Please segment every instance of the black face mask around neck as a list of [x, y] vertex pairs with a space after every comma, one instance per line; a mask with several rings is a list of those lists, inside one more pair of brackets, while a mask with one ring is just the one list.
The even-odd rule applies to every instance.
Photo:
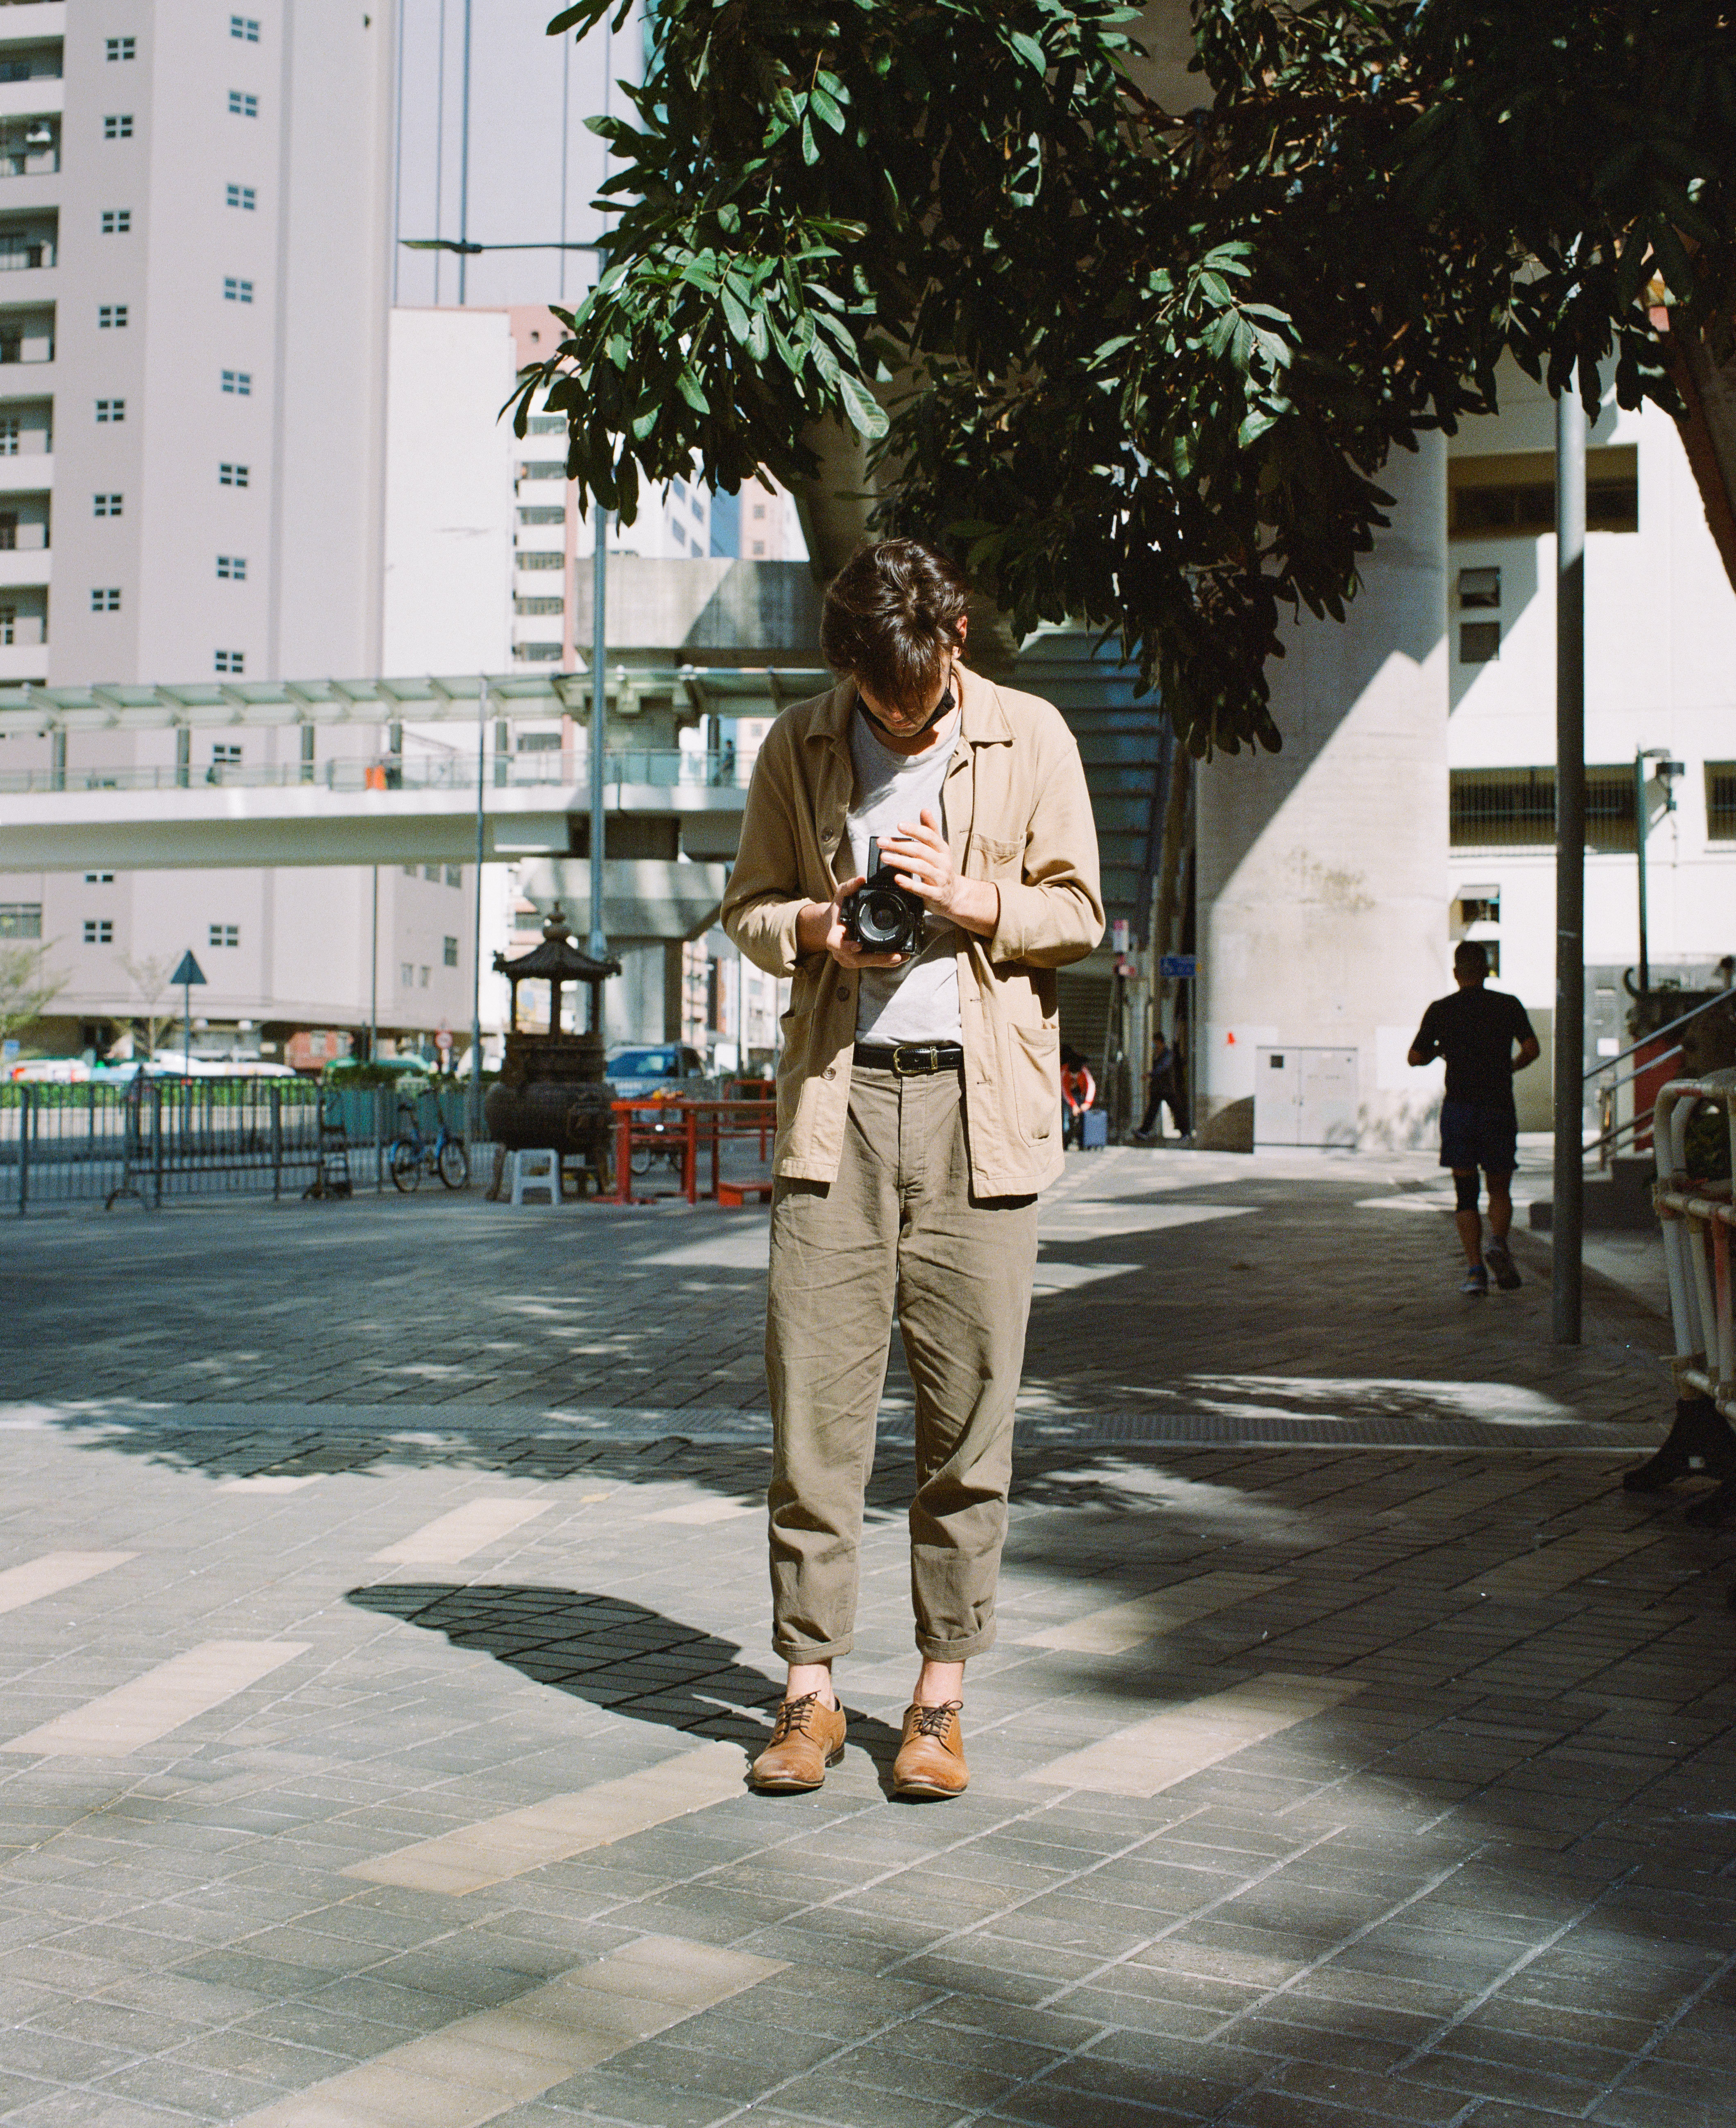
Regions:
[[918, 736], [932, 729], [954, 710], [957, 704], [950, 682], [944, 690], [937, 708], [915, 734], [893, 734], [870, 709], [859, 691], [856, 696], [856, 707], [865, 717], [878, 729], [894, 737]]

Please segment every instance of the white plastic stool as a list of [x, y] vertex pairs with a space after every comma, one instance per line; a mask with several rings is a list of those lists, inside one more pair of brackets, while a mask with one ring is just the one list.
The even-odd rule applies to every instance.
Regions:
[[558, 1156], [553, 1149], [519, 1149], [514, 1153], [514, 1173], [510, 1203], [515, 1208], [527, 1204], [527, 1194], [543, 1193], [549, 1207], [559, 1205], [561, 1199], [561, 1180]]

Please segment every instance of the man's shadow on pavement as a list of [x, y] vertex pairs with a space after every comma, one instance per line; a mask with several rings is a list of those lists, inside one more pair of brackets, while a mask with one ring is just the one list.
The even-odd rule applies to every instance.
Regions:
[[[737, 1660], [738, 1649], [711, 1634], [619, 1598], [536, 1585], [386, 1583], [353, 1589], [345, 1600], [362, 1608], [443, 1633], [453, 1646], [484, 1651], [525, 1675], [619, 1714], [700, 1736], [738, 1742], [753, 1754], [766, 1744], [782, 1687]], [[899, 1731], [847, 1706], [850, 1741], [867, 1751], [889, 1795], [891, 1765], [902, 1739]]]

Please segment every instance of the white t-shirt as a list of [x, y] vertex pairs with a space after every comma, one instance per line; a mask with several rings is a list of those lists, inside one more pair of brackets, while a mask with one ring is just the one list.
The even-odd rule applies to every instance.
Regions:
[[[897, 967], [864, 968], [859, 974], [856, 1039], [879, 1046], [919, 1042], [958, 1042], [961, 1033], [956, 960], [960, 937], [957, 927], [929, 912], [922, 951]], [[896, 835], [900, 824], [918, 822], [923, 809], [932, 810], [946, 829], [941, 791], [953, 753], [959, 719], [956, 710], [942, 726], [937, 743], [914, 758], [898, 753], [883, 744], [859, 705], [851, 721], [851, 749], [855, 773], [855, 797], [847, 819], [848, 860], [844, 877], [864, 871], [870, 838], [884, 841]]]

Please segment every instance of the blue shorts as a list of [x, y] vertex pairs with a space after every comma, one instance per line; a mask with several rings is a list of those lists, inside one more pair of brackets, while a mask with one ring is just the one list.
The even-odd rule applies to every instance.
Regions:
[[1462, 1171], [1480, 1168], [1491, 1176], [1508, 1176], [1516, 1170], [1516, 1120], [1513, 1112], [1457, 1101], [1444, 1101], [1440, 1113], [1440, 1166]]

